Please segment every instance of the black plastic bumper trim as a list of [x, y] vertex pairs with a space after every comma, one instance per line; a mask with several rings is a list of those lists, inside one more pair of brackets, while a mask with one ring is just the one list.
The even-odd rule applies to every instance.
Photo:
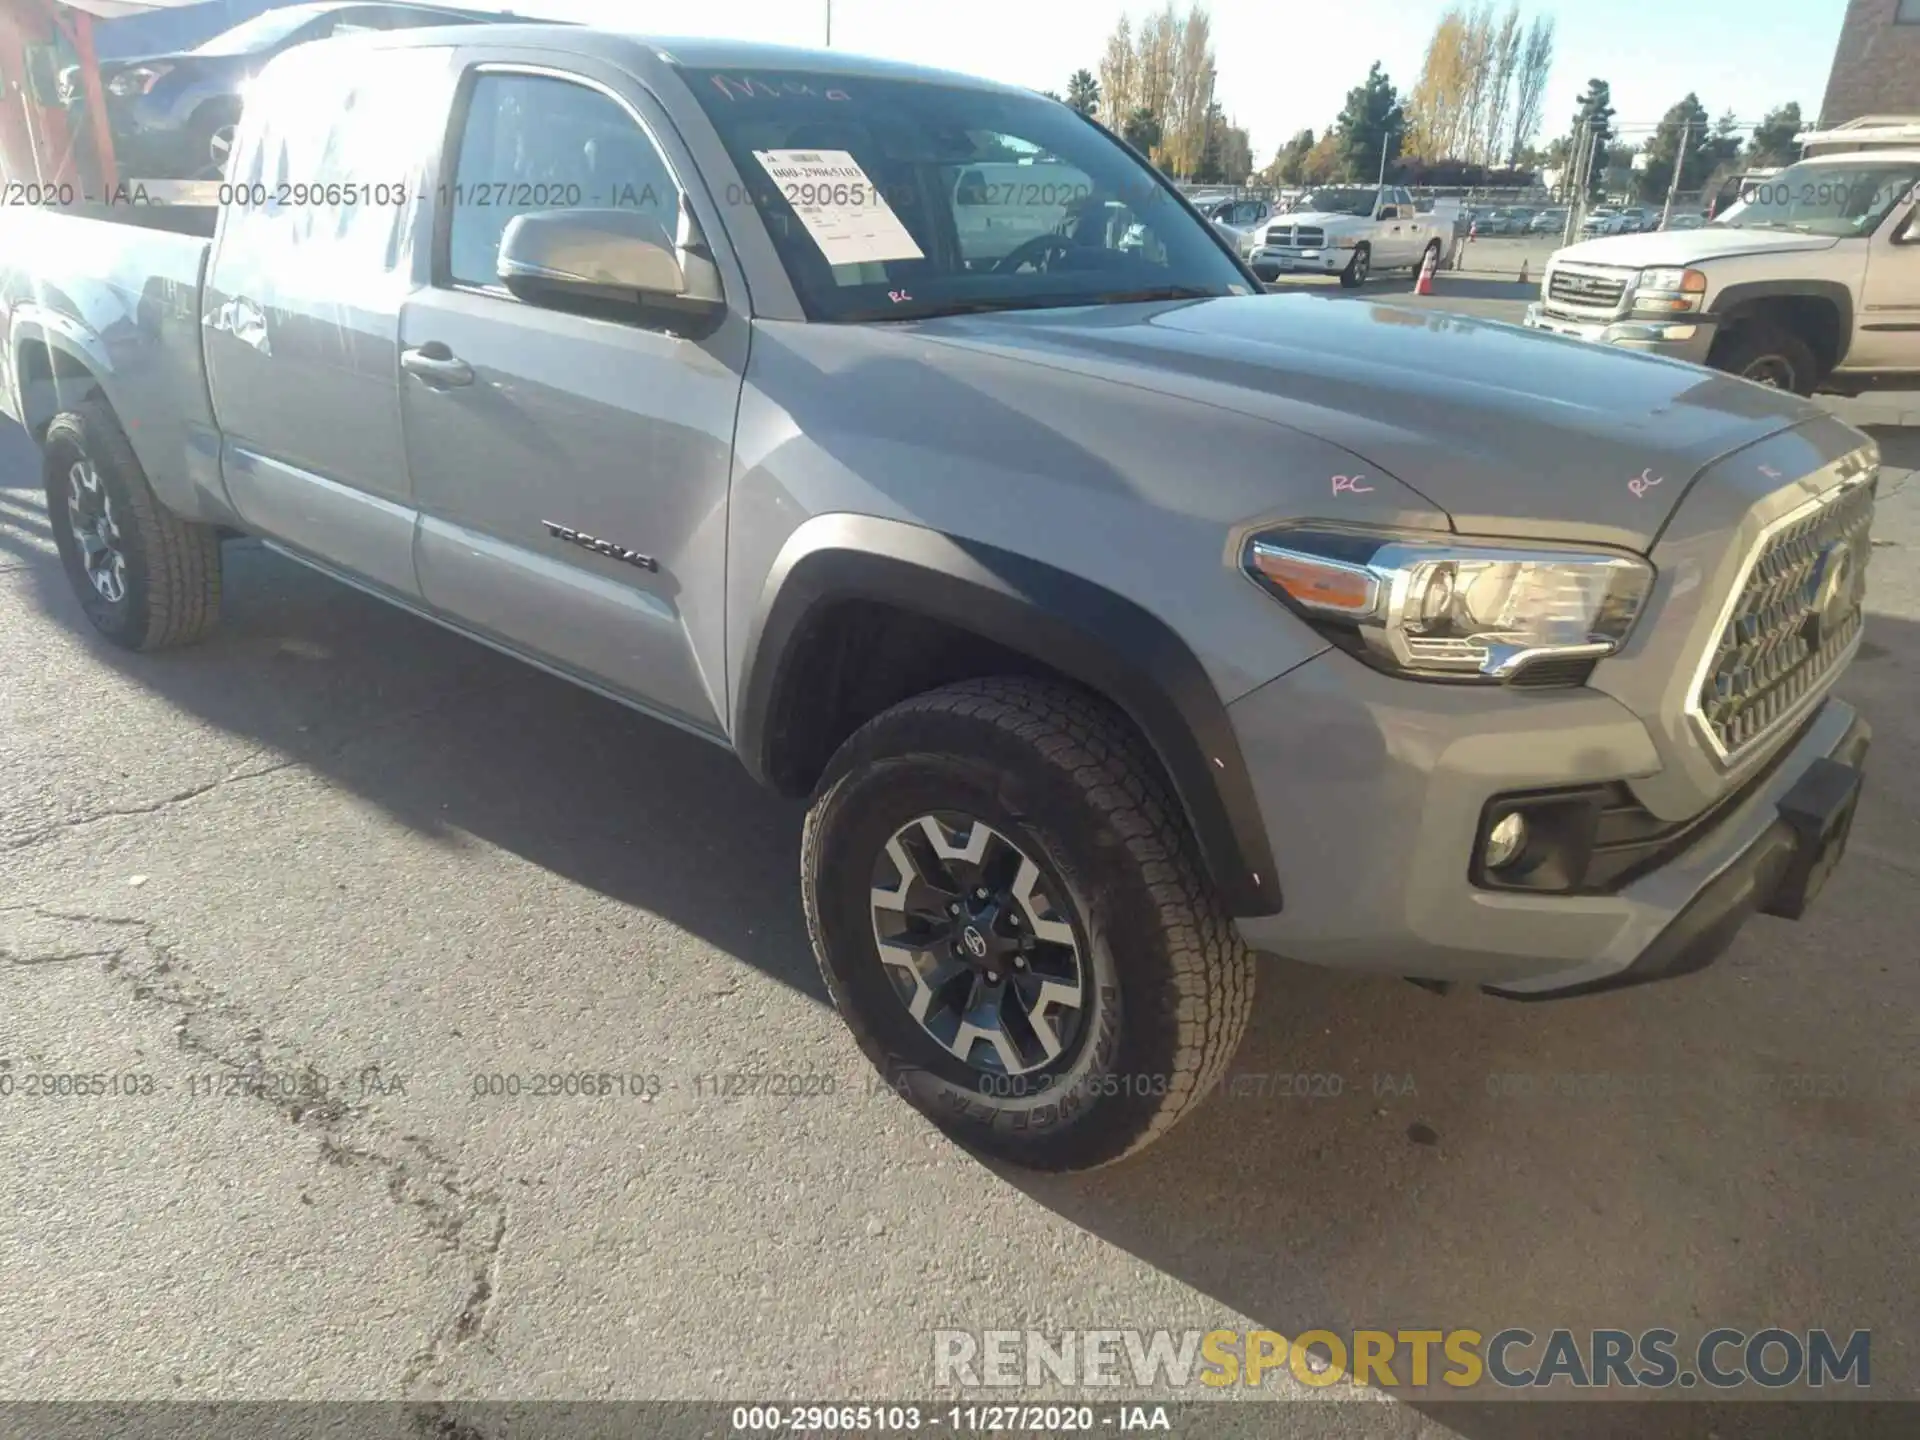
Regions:
[[[1751, 915], [1765, 912], [1800, 853], [1802, 820], [1786, 813], [1793, 791], [1782, 802], [1782, 812], [1751, 846], [1695, 895], [1632, 964], [1619, 972], [1591, 982], [1546, 992], [1517, 992], [1484, 985], [1485, 992], [1500, 998], [1522, 1001], [1557, 1000], [1602, 993], [1696, 972], [1716, 961]], [[1859, 767], [1871, 743], [1871, 727], [1858, 716], [1826, 759], [1844, 766]]]

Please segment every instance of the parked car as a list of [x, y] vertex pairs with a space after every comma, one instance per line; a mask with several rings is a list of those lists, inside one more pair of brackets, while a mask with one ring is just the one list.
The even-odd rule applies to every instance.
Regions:
[[1586, 241], [1556, 252], [1543, 273], [1541, 298], [1526, 314], [1525, 324], [1604, 343], [1707, 364], [1764, 384], [1807, 395], [1822, 387], [1847, 392], [1910, 387], [1920, 378], [1920, 146], [1819, 155], [1755, 184], [1711, 224], [1661, 233]]
[[1530, 234], [1540, 234], [1547, 233], [1558, 234], [1564, 231], [1568, 213], [1564, 210], [1546, 210], [1535, 215], [1527, 227]]
[[1248, 256], [1259, 243], [1263, 229], [1276, 213], [1276, 205], [1271, 200], [1257, 199], [1230, 200], [1203, 212], [1242, 257]]
[[1658, 223], [1658, 214], [1644, 207], [1634, 206], [1622, 210], [1619, 215], [1619, 222], [1615, 233], [1626, 234], [1638, 233], [1656, 228]]
[[[266, 10], [188, 51], [98, 62], [115, 152], [123, 173], [142, 178], [221, 179], [241, 108], [243, 87], [268, 61], [296, 46], [338, 34], [467, 23], [499, 18], [448, 7], [399, 3], [313, 3]], [[84, 105], [76, 65], [63, 70], [59, 88], [64, 103], [76, 109]]]
[[1297, 210], [1278, 216], [1262, 231], [1249, 257], [1253, 270], [1265, 282], [1284, 274], [1302, 272], [1338, 275], [1343, 286], [1358, 287], [1376, 270], [1419, 268], [1431, 249], [1437, 257], [1451, 240], [1431, 213], [1420, 215], [1410, 193], [1401, 187], [1330, 187], [1308, 193]]
[[1707, 222], [1704, 217], [1696, 213], [1680, 212], [1670, 216], [1660, 228], [1668, 231], [1701, 229]]
[[1605, 207], [1592, 210], [1584, 217], [1579, 231], [1583, 237], [1616, 235], [1622, 233], [1623, 220], [1619, 212]]
[[[270, 63], [237, 131], [230, 201], [204, 237], [53, 209], [0, 210], [0, 401], [42, 447], [49, 527], [87, 625], [141, 652], [200, 639], [219, 618], [223, 537], [234, 533], [709, 740], [806, 810], [798, 890], [826, 990], [886, 1083], [965, 1143], [1030, 1167], [1084, 1169], [1139, 1151], [1192, 1111], [1224, 1074], [1252, 1012], [1257, 953], [1535, 1000], [1658, 979], [1707, 964], [1752, 912], [1799, 917], [1845, 849], [1870, 733], [1834, 687], [1858, 645], [1878, 456], [1867, 437], [1795, 395], [1464, 317], [1270, 294], [1150, 166], [1060, 105], [1022, 89], [843, 54], [536, 25], [306, 45]], [[1088, 177], [1055, 229], [986, 265], [972, 264], [955, 213], [958, 175], [1018, 150]], [[1390, 233], [1403, 199], [1364, 191], [1291, 219], [1363, 245]], [[307, 204], [255, 204], [285, 155], [306, 157]], [[602, 984], [649, 984], [647, 954], [609, 951]], [[645, 825], [649, 796], [576, 797]], [[737, 1034], [743, 1064], [766, 1040], [750, 1016]]]

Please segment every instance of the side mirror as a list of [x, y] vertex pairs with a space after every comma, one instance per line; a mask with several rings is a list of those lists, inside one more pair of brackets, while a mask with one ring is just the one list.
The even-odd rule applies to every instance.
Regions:
[[625, 208], [527, 212], [512, 219], [504, 232], [498, 252], [497, 275], [509, 291], [524, 302], [561, 309], [577, 303], [637, 307], [646, 303], [695, 312], [712, 311], [718, 302], [691, 287], [672, 239], [654, 217]]

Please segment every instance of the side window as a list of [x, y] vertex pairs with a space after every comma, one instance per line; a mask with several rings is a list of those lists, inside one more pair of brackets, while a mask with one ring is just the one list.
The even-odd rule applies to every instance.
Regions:
[[572, 208], [637, 209], [653, 216], [671, 238], [678, 230], [680, 193], [664, 158], [626, 109], [609, 96], [584, 84], [551, 77], [504, 73], [481, 73], [474, 82], [451, 184], [443, 187], [440, 199], [451, 211], [445, 274], [454, 284], [497, 288], [498, 246], [510, 221], [519, 214]]
[[985, 206], [988, 202], [988, 193], [986, 183], [981, 173], [976, 170], [967, 170], [961, 175], [956, 188], [955, 202], [957, 206], [968, 207]]

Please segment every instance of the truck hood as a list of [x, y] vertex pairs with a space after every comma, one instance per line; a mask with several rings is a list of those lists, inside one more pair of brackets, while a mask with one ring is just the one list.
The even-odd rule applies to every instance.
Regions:
[[1371, 219], [1341, 212], [1303, 212], [1296, 214], [1275, 215], [1266, 223], [1294, 226], [1305, 225], [1326, 228], [1336, 228], [1348, 226], [1361, 226], [1373, 223]]
[[1837, 243], [1836, 238], [1788, 231], [1712, 226], [1696, 230], [1664, 231], [1595, 238], [1558, 250], [1552, 259], [1631, 268], [1654, 266], [1680, 266], [1743, 255], [1827, 250]]
[[[1114, 381], [1116, 403], [1128, 405], [1127, 392], [1151, 391], [1254, 417], [1338, 446], [1445, 512], [1461, 533], [1649, 547], [1693, 480], [1716, 459], [1826, 412], [1807, 401], [1697, 367], [1493, 322], [1405, 307], [1296, 294], [961, 316], [915, 324], [921, 339]], [[1210, 457], [1206, 468], [1285, 463], [1283, 442], [1264, 455]]]

